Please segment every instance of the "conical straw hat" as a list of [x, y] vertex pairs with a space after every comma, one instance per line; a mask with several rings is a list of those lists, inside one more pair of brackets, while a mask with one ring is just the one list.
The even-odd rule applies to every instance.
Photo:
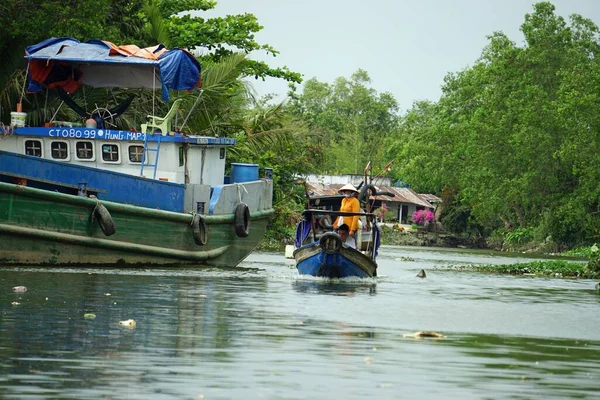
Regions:
[[351, 184], [346, 184], [338, 190], [338, 194], [339, 193], [346, 191], [351, 191], [357, 193], [359, 193], [357, 189]]

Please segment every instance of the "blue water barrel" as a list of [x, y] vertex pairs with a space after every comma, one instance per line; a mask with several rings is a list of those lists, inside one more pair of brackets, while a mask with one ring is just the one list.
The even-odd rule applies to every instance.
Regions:
[[231, 163], [231, 183], [240, 183], [258, 180], [258, 164], [236, 163]]

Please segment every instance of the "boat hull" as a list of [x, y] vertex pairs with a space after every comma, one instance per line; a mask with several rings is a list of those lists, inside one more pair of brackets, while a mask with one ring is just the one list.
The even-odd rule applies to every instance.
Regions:
[[296, 262], [296, 266], [300, 274], [320, 277], [337, 278], [357, 277], [364, 278], [368, 278], [376, 276], [376, 272], [377, 264], [369, 257], [354, 249], [346, 247], [342, 247], [337, 251], [330, 254], [322, 249], [318, 242], [315, 242], [304, 246], [295, 250], [293, 255]]
[[[0, 182], [0, 265], [46, 265], [50, 266], [71, 265], [126, 265], [130, 264], [157, 265], [199, 264], [232, 267], [237, 265], [253, 250], [264, 235], [269, 216], [273, 213], [272, 209], [251, 212], [247, 237], [236, 236], [234, 209], [231, 214], [215, 215], [201, 215], [206, 227], [206, 243], [200, 246], [194, 238], [193, 215], [152, 209], [82, 197]], [[111, 236], [105, 235], [94, 215], [95, 208], [99, 203], [105, 206], [117, 231]]]

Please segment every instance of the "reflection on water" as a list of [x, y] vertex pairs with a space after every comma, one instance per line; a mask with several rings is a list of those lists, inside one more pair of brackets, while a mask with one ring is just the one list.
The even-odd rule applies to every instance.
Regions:
[[372, 295], [376, 295], [376, 283], [367, 282], [354, 282], [344, 279], [298, 279], [293, 281], [292, 286], [295, 291], [302, 293], [320, 294], [346, 296], [352, 296], [358, 293]]
[[[597, 314], [600, 298], [589, 281], [559, 280], [494, 276], [429, 270], [427, 279], [414, 278], [418, 270], [439, 264], [440, 253], [415, 252], [411, 261], [397, 261], [398, 248], [385, 249], [379, 268], [381, 276], [371, 280], [330, 280], [298, 276], [291, 263], [278, 254], [255, 254], [238, 269], [130, 270], [25, 269], [7, 268], [0, 275], [0, 398], [215, 399], [248, 398], [412, 398], [425, 397], [450, 399], [481, 398], [594, 398], [600, 375], [600, 325]], [[403, 335], [418, 330], [441, 331], [445, 339], [411, 339]], [[134, 330], [119, 325], [119, 321], [132, 318], [138, 323]], [[27, 293], [12, 293], [12, 286], [27, 285]], [[460, 254], [449, 253], [448, 259], [460, 258]], [[84, 318], [85, 313], [94, 313], [95, 319]]]

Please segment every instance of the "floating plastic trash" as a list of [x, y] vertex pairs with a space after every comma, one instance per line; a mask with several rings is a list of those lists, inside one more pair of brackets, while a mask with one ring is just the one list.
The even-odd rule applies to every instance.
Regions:
[[135, 320], [131, 319], [127, 319], [129, 320], [121, 321], [120, 320], [119, 325], [130, 328], [134, 328], [136, 325], [136, 324]]
[[410, 334], [404, 334], [403, 337], [418, 338], [428, 337], [435, 338], [444, 338], [445, 336], [439, 333], [430, 331], [420, 331]]

